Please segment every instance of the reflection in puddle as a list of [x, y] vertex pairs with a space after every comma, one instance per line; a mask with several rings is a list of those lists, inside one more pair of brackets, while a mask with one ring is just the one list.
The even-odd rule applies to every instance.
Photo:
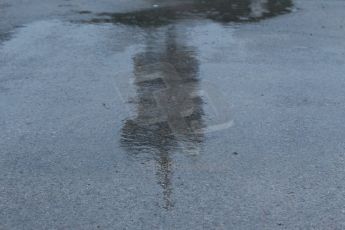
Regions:
[[215, 21], [224, 23], [229, 22], [255, 21], [285, 13], [290, 11], [292, 6], [292, 0], [188, 0], [190, 1], [177, 2], [176, 4], [168, 6], [159, 6], [144, 10], [125, 13], [104, 13], [98, 14], [98, 17], [91, 20], [88, 22], [97, 23], [105, 22], [110, 23], [120, 23], [129, 25], [146, 26], [160, 26], [169, 24], [180, 19], [188, 19], [192, 18], [199, 19], [210, 19]]
[[[192, 47], [187, 45], [184, 36], [179, 29], [179, 24], [171, 24], [176, 20], [189, 18], [202, 19], [209, 19], [219, 22], [226, 22], [255, 21], [287, 12], [292, 5], [292, 0], [193, 0], [169, 6], [155, 7], [145, 10], [126, 13], [102, 13], [96, 18], [90, 20], [91, 23], [118, 23], [143, 27], [146, 35], [145, 51], [136, 54], [133, 59], [133, 70], [137, 97], [134, 103], [136, 110], [136, 117], [127, 119], [123, 125], [121, 143], [124, 148], [131, 154], [136, 154], [144, 152], [152, 154], [156, 162], [158, 182], [163, 190], [164, 208], [168, 209], [173, 206], [172, 197], [173, 153], [181, 152], [194, 154], [198, 153], [204, 137], [200, 130], [204, 128], [203, 113], [203, 101], [198, 95], [200, 82], [198, 77], [199, 67], [196, 50]], [[83, 15], [90, 12], [83, 11]]]
[[159, 34], [161, 38], [154, 37], [155, 31], [148, 31], [145, 51], [137, 54], [134, 58], [134, 67], [135, 83], [137, 90], [137, 98], [135, 102], [137, 113], [135, 118], [127, 120], [124, 125], [122, 131], [122, 145], [131, 153], [136, 154], [144, 151], [154, 153], [153, 155], [157, 164], [157, 172], [158, 182], [163, 189], [164, 205], [167, 209], [172, 206], [171, 196], [172, 190], [171, 180], [173, 167], [172, 164], [173, 160], [171, 154], [177, 151], [194, 154], [199, 151], [200, 144], [203, 138], [202, 134], [193, 131], [202, 128], [202, 100], [197, 94], [199, 85], [198, 78], [198, 62], [195, 57], [194, 47], [186, 46], [181, 38], [177, 37], [175, 27], [165, 28], [164, 34]]

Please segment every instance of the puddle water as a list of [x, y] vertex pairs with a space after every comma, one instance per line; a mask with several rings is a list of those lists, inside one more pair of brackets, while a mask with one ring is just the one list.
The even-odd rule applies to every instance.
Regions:
[[[292, 6], [292, 0], [195, 0], [162, 7], [156, 5], [146, 10], [124, 13], [100, 13], [88, 23], [112, 23], [143, 27], [145, 35], [145, 49], [133, 56], [133, 72], [134, 78], [133, 83], [136, 90], [136, 97], [131, 102], [136, 112], [135, 116], [128, 119], [123, 123], [121, 145], [129, 154], [151, 153], [156, 162], [156, 168], [157, 180], [163, 190], [164, 208], [168, 209], [173, 207], [172, 195], [173, 191], [172, 179], [173, 175], [173, 154], [179, 152], [188, 155], [198, 155], [205, 136], [201, 130], [205, 127], [203, 107], [203, 99], [199, 94], [200, 88], [198, 52], [196, 48], [188, 44], [183, 33], [179, 28], [179, 23], [186, 19], [207, 19], [222, 23], [233, 22], [251, 22], [288, 12]], [[80, 14], [91, 14], [83, 10]]]

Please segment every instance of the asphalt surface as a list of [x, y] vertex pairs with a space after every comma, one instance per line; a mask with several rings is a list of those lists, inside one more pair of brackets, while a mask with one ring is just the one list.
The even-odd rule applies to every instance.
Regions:
[[345, 0], [289, 0], [197, 1], [124, 1], [48, 0], [0, 0], [0, 229], [276, 229], [345, 229], [345, 77]]

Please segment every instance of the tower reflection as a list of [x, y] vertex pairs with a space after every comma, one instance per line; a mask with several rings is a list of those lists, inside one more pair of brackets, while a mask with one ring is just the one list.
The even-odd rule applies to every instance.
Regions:
[[137, 111], [135, 119], [128, 119], [123, 126], [121, 143], [131, 154], [136, 154], [144, 151], [152, 153], [155, 160], [157, 169], [156, 171], [158, 182], [163, 189], [164, 207], [168, 210], [173, 204], [171, 199], [172, 189], [172, 184], [171, 180], [173, 172], [173, 165], [172, 153], [179, 152], [190, 153], [194, 154], [199, 151], [200, 144], [204, 136], [199, 132], [194, 132], [203, 126], [202, 115], [202, 101], [198, 94], [199, 83], [198, 76], [198, 62], [193, 47], [187, 46], [177, 32], [175, 27], [164, 28], [164, 34], [159, 34], [160, 40], [155, 35], [155, 30], [151, 30], [147, 33], [146, 46], [145, 51], [136, 55], [133, 61], [137, 99], [135, 103]]

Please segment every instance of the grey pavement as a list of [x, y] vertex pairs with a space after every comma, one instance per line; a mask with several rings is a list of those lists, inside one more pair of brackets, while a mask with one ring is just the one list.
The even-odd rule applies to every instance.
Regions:
[[43, 229], [287, 229], [345, 229], [345, 0], [261, 0], [243, 0], [244, 8], [237, 8], [238, 1], [228, 8], [213, 3], [173, 1], [47, 0], [0, 0], [0, 230]]

